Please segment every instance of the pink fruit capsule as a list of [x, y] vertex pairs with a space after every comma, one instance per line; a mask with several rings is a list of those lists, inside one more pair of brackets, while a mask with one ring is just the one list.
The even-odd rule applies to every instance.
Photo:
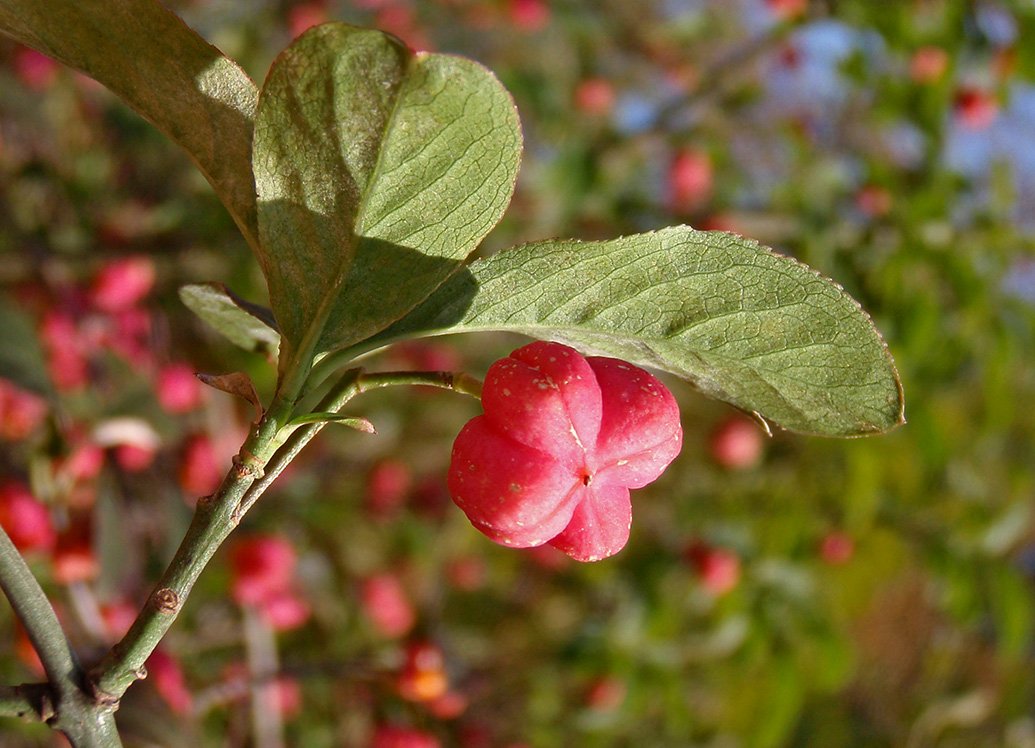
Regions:
[[27, 88], [38, 91], [46, 90], [56, 82], [59, 70], [59, 64], [54, 60], [30, 48], [20, 47], [14, 52], [13, 67], [18, 78]]
[[721, 596], [732, 590], [739, 584], [741, 576], [741, 564], [740, 559], [733, 551], [718, 547], [714, 547], [699, 543], [694, 545], [687, 551], [686, 556], [696, 572], [701, 587], [715, 596]]
[[763, 432], [756, 424], [744, 417], [735, 416], [724, 421], [712, 432], [709, 445], [712, 459], [720, 466], [729, 470], [744, 470], [754, 467], [761, 461], [765, 449]]
[[711, 158], [707, 152], [689, 148], [681, 150], [675, 154], [669, 166], [668, 180], [671, 208], [678, 213], [696, 209], [710, 197], [713, 186], [714, 176]]
[[933, 83], [940, 79], [947, 70], [951, 61], [950, 55], [946, 50], [935, 46], [924, 46], [915, 52], [910, 61], [910, 76], [914, 82], [924, 84]]
[[391, 725], [382, 725], [376, 729], [370, 743], [371, 748], [438, 748], [441, 744], [432, 734], [416, 729], [407, 727]]
[[393, 573], [384, 572], [375, 575], [363, 581], [360, 592], [360, 597], [363, 613], [377, 631], [385, 637], [394, 638], [402, 636], [409, 632], [416, 623], [416, 613], [400, 580]]
[[785, 21], [791, 20], [805, 13], [807, 9], [808, 4], [807, 0], [766, 0], [765, 4], [769, 10], [778, 20]]
[[612, 110], [615, 100], [615, 92], [611, 82], [604, 78], [590, 78], [580, 82], [574, 93], [575, 104], [578, 109], [589, 115], [604, 115]]
[[260, 601], [258, 606], [261, 614], [271, 628], [276, 631], [288, 631], [301, 627], [311, 617], [311, 609], [307, 601], [294, 589], [275, 590], [267, 595]]
[[823, 561], [831, 565], [842, 565], [850, 561], [855, 552], [855, 544], [851, 535], [842, 531], [831, 531], [824, 536], [820, 543], [820, 555]]
[[43, 422], [48, 410], [48, 405], [42, 397], [22, 389], [10, 381], [0, 378], [0, 441], [18, 441], [26, 438]]
[[573, 349], [557, 343], [535, 342], [494, 363], [487, 374], [482, 399], [485, 413], [469, 421], [454, 443], [448, 481], [451, 496], [477, 529], [496, 542], [513, 547], [533, 547], [549, 543], [579, 561], [596, 561], [617, 553], [628, 541], [631, 519], [630, 488], [641, 488], [656, 479], [679, 452], [682, 442], [678, 408], [672, 395], [652, 374], [620, 360], [600, 357], [586, 358]]
[[956, 92], [954, 102], [954, 110], [956, 118], [966, 129], [978, 131], [987, 129], [995, 122], [999, 113], [999, 107], [995, 97], [991, 92], [973, 87], [963, 87]]
[[218, 487], [224, 471], [224, 465], [211, 438], [206, 434], [193, 434], [184, 441], [181, 451], [178, 469], [179, 484], [186, 494], [193, 496], [205, 495], [214, 492]]
[[407, 464], [399, 460], [389, 458], [377, 462], [367, 474], [364, 495], [364, 503], [369, 512], [375, 516], [382, 518], [390, 517], [400, 509], [405, 502], [413, 483], [411, 471]]
[[0, 525], [9, 536], [16, 548], [23, 552], [50, 551], [54, 547], [57, 535], [52, 523], [49, 508], [34, 497], [27, 486], [19, 482], [11, 481], [0, 486]]
[[297, 556], [293, 547], [286, 539], [273, 535], [256, 535], [238, 540], [231, 550], [230, 564], [232, 576], [231, 593], [235, 601], [242, 605], [261, 605], [267, 598], [290, 588], [297, 562]]
[[270, 698], [270, 706], [279, 711], [283, 719], [293, 719], [301, 714], [303, 703], [303, 698], [301, 685], [298, 680], [289, 676], [280, 676], [274, 680], [272, 691], [267, 694]]
[[404, 665], [396, 677], [396, 687], [400, 696], [409, 701], [426, 703], [435, 701], [448, 693], [449, 681], [446, 673], [444, 655], [438, 646], [429, 642], [419, 641], [411, 643], [407, 648]]
[[551, 13], [550, 8], [546, 0], [509, 0], [509, 17], [512, 24], [523, 31], [534, 31], [541, 30], [549, 23]]
[[159, 403], [166, 412], [173, 414], [183, 413], [196, 409], [201, 405], [203, 396], [202, 384], [195, 375], [192, 367], [182, 363], [173, 363], [161, 368], [156, 377], [155, 388]]
[[90, 298], [95, 307], [102, 311], [111, 313], [123, 311], [134, 306], [150, 292], [154, 284], [156, 273], [153, 263], [145, 257], [129, 257], [110, 262], [100, 270], [90, 290]]
[[176, 714], [185, 714], [190, 712], [193, 707], [193, 697], [186, 683], [186, 678], [179, 660], [160, 647], [152, 653], [146, 662], [146, 667], [149, 681], [153, 683], [158, 694]]

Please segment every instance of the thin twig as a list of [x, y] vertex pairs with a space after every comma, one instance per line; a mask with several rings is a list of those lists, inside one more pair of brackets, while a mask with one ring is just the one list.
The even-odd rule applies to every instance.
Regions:
[[29, 721], [46, 722], [54, 717], [54, 707], [49, 683], [31, 683], [12, 686], [0, 686], [0, 716], [9, 717], [15, 717]]
[[4, 529], [0, 525], [0, 585], [25, 629], [28, 636], [39, 657], [50, 683], [59, 694], [77, 690], [82, 682], [82, 671], [54, 610], [32, 572]]
[[[0, 526], [0, 585], [25, 629], [41, 661], [49, 682], [41, 688], [48, 690], [45, 698], [38, 690], [8, 691], [4, 694], [11, 699], [10, 704], [24, 716], [30, 713], [49, 714], [46, 718], [51, 725], [65, 734], [76, 748], [118, 748], [121, 744], [113, 716], [114, 705], [95, 695], [87, 685], [87, 680], [51, 605], [22, 557], [5, 531]], [[27, 706], [30, 711], [21, 711]]]
[[[174, 622], [199, 576], [222, 543], [247, 512], [300, 451], [327, 423], [321, 422], [299, 426], [284, 440], [281, 431], [292, 415], [290, 406], [282, 403], [271, 408], [249, 437], [216, 494], [199, 500], [193, 520], [172, 561], [127, 634], [95, 669], [97, 690], [115, 703], [134, 681], [146, 676], [145, 661]], [[346, 372], [318, 405], [318, 411], [336, 413], [356, 395], [375, 388], [410, 384], [437, 386], [475, 396], [480, 396], [481, 382], [467, 375], [448, 372], [388, 372], [369, 374], [354, 369]]]
[[[327, 423], [319, 422], [298, 427], [288, 437], [265, 466], [264, 472], [243, 495], [235, 511], [238, 518], [244, 515], [305, 446], [312, 440]], [[337, 412], [353, 397], [359, 392], [357, 382], [361, 373], [359, 369], [353, 369], [345, 372], [342, 377], [328, 392], [317, 406], [316, 410], [324, 412]]]
[[146, 676], [145, 662], [176, 619], [195, 583], [222, 543], [240, 521], [239, 506], [244, 494], [263, 473], [270, 452], [276, 448], [278, 432], [290, 415], [290, 405], [279, 403], [269, 409], [261, 422], [252, 431], [216, 493], [199, 500], [190, 526], [168, 567], [126, 635], [94, 670], [97, 690], [116, 702], [133, 682]]

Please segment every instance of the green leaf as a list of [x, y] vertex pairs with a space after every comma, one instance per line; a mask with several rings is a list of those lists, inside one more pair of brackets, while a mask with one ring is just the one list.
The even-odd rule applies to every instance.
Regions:
[[6, 379], [22, 388], [35, 393], [48, 396], [53, 392], [42, 349], [32, 320], [13, 304], [4, 299], [0, 299], [0, 343], [0, 378]]
[[288, 423], [289, 428], [316, 423], [336, 423], [364, 433], [373, 434], [377, 433], [375, 428], [369, 420], [363, 417], [349, 416], [332, 412], [312, 412], [293, 419]]
[[255, 85], [235, 63], [211, 46], [160, 3], [150, 0], [0, 0], [0, 31], [84, 73], [102, 83], [187, 151], [214, 188], [253, 248], [257, 243], [255, 196], [251, 167], [252, 120], [258, 95]]
[[472, 264], [401, 321], [348, 353], [372, 349], [397, 339], [455, 332], [502, 330], [568, 343], [582, 350], [612, 356], [666, 371], [687, 379], [706, 394], [762, 416], [789, 430], [820, 435], [847, 436], [882, 432], [904, 422], [900, 381], [887, 348], [868, 316], [839, 286], [802, 264], [736, 235], [678, 227], [602, 242], [555, 240], [520, 246]]
[[221, 283], [210, 283], [185, 285], [178, 290], [181, 301], [200, 318], [233, 343], [247, 350], [266, 354], [271, 358], [277, 358], [280, 342], [280, 336], [270, 310], [242, 299], [234, 294]]
[[269, 283], [271, 303], [286, 344], [302, 366], [314, 355], [346, 346], [370, 336], [406, 314], [454, 272], [500, 218], [512, 194], [520, 153], [520, 128], [510, 95], [488, 70], [471, 61], [441, 54], [413, 53], [391, 36], [338, 23], [322, 25], [302, 35], [274, 62], [259, 99], [253, 159], [257, 190], [262, 264]]

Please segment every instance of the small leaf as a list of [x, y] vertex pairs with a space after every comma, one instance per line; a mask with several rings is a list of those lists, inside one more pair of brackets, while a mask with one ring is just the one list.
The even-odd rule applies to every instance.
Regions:
[[257, 190], [262, 264], [269, 283], [271, 303], [287, 347], [304, 359], [365, 339], [404, 315], [451, 275], [500, 218], [512, 194], [520, 152], [520, 129], [512, 99], [490, 72], [472, 61], [444, 55], [411, 52], [396, 39], [380, 32], [335, 23], [316, 27], [301, 36], [274, 62], [260, 96], [256, 120], [253, 162]]
[[258, 394], [250, 377], [242, 372], [235, 372], [222, 375], [213, 375], [201, 373], [195, 375], [205, 384], [219, 390], [245, 399], [255, 407], [256, 411], [255, 423], [259, 422], [263, 415], [263, 408]]
[[107, 87], [187, 151], [214, 188], [251, 245], [257, 245], [255, 197], [250, 158], [253, 117], [257, 98], [256, 86], [236, 64], [206, 42], [159, 2], [146, 0], [5, 0], [0, 3], [0, 32], [85, 73]]
[[852, 436], [886, 431], [904, 421], [901, 385], [887, 348], [868, 316], [839, 286], [802, 264], [736, 235], [676, 227], [599, 243], [559, 239], [520, 246], [476, 262], [450, 280], [404, 319], [350, 352], [370, 350], [397, 339], [454, 332], [504, 330], [567, 343], [583, 351], [608, 355], [675, 374], [688, 380], [705, 394], [731, 403], [793, 431], [832, 436]]
[[337, 423], [367, 434], [377, 434], [375, 427], [368, 419], [362, 417], [348, 416], [332, 412], [313, 412], [290, 420], [288, 427], [294, 427], [316, 423]]
[[43, 395], [49, 395], [53, 392], [42, 349], [32, 321], [15, 305], [0, 298], [0, 378], [6, 379], [26, 390]]
[[200, 318], [233, 343], [247, 350], [263, 353], [273, 359], [277, 357], [281, 338], [270, 310], [240, 298], [220, 283], [187, 284], [179, 289], [180, 300]]

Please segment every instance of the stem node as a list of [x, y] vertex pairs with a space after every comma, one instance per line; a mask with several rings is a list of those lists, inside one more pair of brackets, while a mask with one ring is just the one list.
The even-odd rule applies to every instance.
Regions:
[[181, 606], [180, 596], [172, 589], [165, 587], [155, 591], [152, 598], [152, 604], [158, 612], [164, 615], [175, 615], [179, 610]]
[[93, 683], [93, 695], [95, 704], [105, 711], [111, 713], [117, 711], [120, 703], [120, 697], [102, 690]]
[[250, 478], [255, 479], [259, 479], [264, 475], [263, 464], [256, 456], [247, 450], [242, 449], [241, 452], [233, 457], [233, 463], [236, 477], [242, 480]]

